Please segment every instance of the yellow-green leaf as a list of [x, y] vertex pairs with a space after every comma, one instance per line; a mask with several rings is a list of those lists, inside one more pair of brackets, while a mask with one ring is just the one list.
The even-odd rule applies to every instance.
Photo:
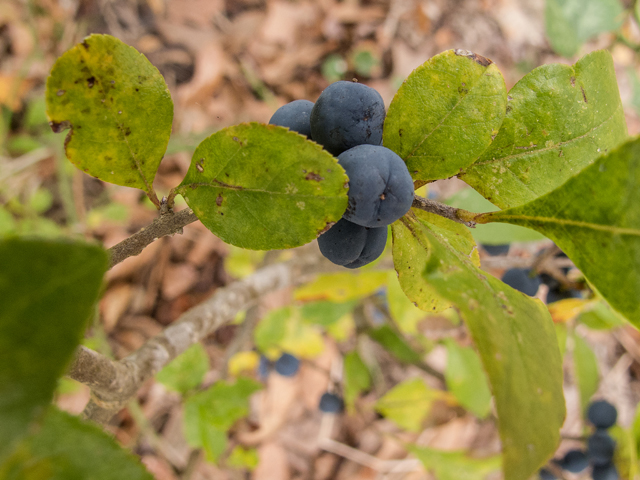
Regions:
[[[433, 260], [429, 245], [421, 235], [416, 235], [406, 227], [404, 218], [392, 223], [393, 249], [393, 258], [400, 285], [408, 298], [420, 309], [431, 312], [440, 312], [450, 307], [451, 302], [443, 298], [429, 285], [425, 283], [422, 276], [429, 263]], [[469, 231], [465, 226], [450, 221], [434, 214], [430, 219], [430, 227], [449, 239], [452, 247], [459, 251], [475, 265], [480, 266], [479, 256], [475, 242]], [[417, 215], [421, 215], [420, 210]]]
[[480, 269], [465, 255], [452, 245], [455, 230], [435, 227], [445, 219], [426, 212], [419, 211], [404, 217], [394, 226], [394, 231], [406, 230], [401, 237], [414, 236], [427, 252], [421, 271], [423, 278], [417, 288], [430, 288], [441, 298], [453, 304], [459, 311], [469, 329], [488, 375], [495, 400], [503, 449], [505, 479], [524, 480], [544, 464], [556, 449], [559, 441], [559, 430], [564, 420], [565, 410], [562, 387], [562, 364], [554, 327], [547, 309], [541, 302], [516, 291]]
[[283, 127], [251, 123], [225, 128], [205, 139], [197, 148], [186, 176], [178, 189], [190, 207], [205, 226], [224, 241], [239, 247], [257, 250], [291, 248], [310, 242], [329, 226], [340, 219], [347, 207], [348, 179], [337, 160], [315, 143]]
[[484, 480], [491, 477], [487, 475], [494, 473], [500, 469], [501, 461], [500, 456], [493, 456], [485, 458], [474, 458], [461, 451], [443, 451], [430, 448], [423, 448], [412, 446], [410, 450], [422, 463], [426, 469], [434, 473], [438, 480]]
[[0, 355], [0, 459], [8, 453], [16, 440], [25, 434], [31, 422], [40, 417], [51, 400], [59, 378], [63, 373], [81, 339], [99, 292], [107, 265], [107, 254], [102, 248], [84, 243], [29, 240], [14, 238], [0, 242]]
[[612, 58], [608, 51], [600, 50], [586, 55], [574, 65], [550, 64], [535, 69], [519, 81], [509, 92], [506, 118], [495, 140], [476, 162], [464, 171], [460, 177], [493, 203], [503, 209], [524, 204], [555, 189], [594, 161], [605, 152], [620, 145], [627, 138], [627, 129]]
[[435, 56], [412, 72], [399, 89], [390, 105], [384, 125], [383, 144], [404, 159], [414, 180], [429, 181], [451, 177], [475, 161], [480, 154], [488, 147], [503, 121], [506, 103], [506, 88], [504, 80], [496, 65], [489, 59], [464, 50], [450, 50]]
[[422, 427], [422, 423], [430, 412], [433, 402], [446, 396], [445, 392], [430, 388], [422, 379], [414, 378], [405, 381], [397, 385], [378, 400], [375, 407], [377, 411], [394, 422], [399, 426], [411, 432], [419, 432]]
[[47, 81], [46, 97], [48, 118], [53, 131], [59, 132], [66, 128], [72, 128], [65, 141], [66, 155], [76, 166], [91, 175], [111, 183], [153, 191], [153, 180], [166, 149], [171, 131], [173, 115], [173, 105], [167, 85], [158, 70], [138, 51], [110, 35], [91, 35], [61, 56], [56, 62]]
[[491, 393], [486, 375], [482, 367], [480, 359], [475, 351], [469, 347], [461, 347], [453, 340], [449, 339], [446, 343], [447, 351], [447, 364], [445, 372], [445, 377], [448, 388], [462, 406], [481, 419], [486, 418], [490, 411]]
[[640, 221], [640, 139], [634, 139], [599, 159], [576, 176], [549, 194], [522, 206], [480, 216], [479, 221], [502, 222], [525, 226], [539, 231], [554, 241], [573, 261], [577, 267], [613, 308], [623, 315], [636, 326], [640, 325]]
[[36, 432], [27, 437], [16, 449], [6, 462], [0, 465], [0, 477], [4, 480], [74, 480], [90, 479], [111, 480], [152, 480], [153, 476], [149, 473], [136, 457], [118, 445], [111, 437], [96, 425], [84, 422], [75, 417], [51, 407], [44, 418], [41, 426]]

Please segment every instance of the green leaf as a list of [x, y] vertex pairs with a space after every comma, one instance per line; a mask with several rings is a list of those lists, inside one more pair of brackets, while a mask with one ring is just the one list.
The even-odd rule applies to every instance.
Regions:
[[246, 449], [240, 446], [236, 446], [230, 454], [226, 462], [228, 466], [238, 468], [246, 469], [251, 471], [255, 469], [259, 462], [258, 452], [253, 448]]
[[430, 411], [434, 401], [445, 396], [444, 392], [432, 389], [421, 379], [414, 378], [405, 381], [397, 385], [376, 402], [375, 408], [378, 412], [394, 422], [399, 426], [407, 431], [416, 432], [421, 431], [423, 422]]
[[351, 300], [358, 300], [363, 297], [372, 294], [387, 283], [388, 279], [388, 272], [372, 271], [364, 271], [356, 273], [352, 272], [345, 273], [327, 274], [319, 275], [314, 281], [299, 288], [294, 292], [294, 299], [299, 300], [307, 301], [314, 300], [326, 300], [336, 302], [345, 302]]
[[421, 363], [421, 356], [410, 347], [405, 340], [388, 326], [385, 325], [378, 328], [368, 330], [367, 333], [370, 337], [401, 362], [409, 364]]
[[0, 478], [7, 480], [80, 480], [89, 479], [112, 480], [149, 480], [153, 479], [138, 459], [123, 449], [108, 435], [95, 425], [83, 422], [78, 418], [51, 407], [47, 413], [39, 429], [24, 440], [5, 463], [0, 466]]
[[209, 358], [202, 344], [198, 343], [193, 345], [163, 368], [156, 376], [157, 380], [171, 390], [184, 394], [200, 385], [209, 369]]
[[505, 478], [516, 480], [525, 479], [543, 465], [559, 443], [559, 430], [564, 420], [565, 410], [562, 387], [562, 364], [553, 324], [547, 309], [541, 302], [514, 290], [475, 266], [469, 258], [453, 246], [455, 231], [433, 226], [445, 219], [420, 210], [413, 215], [407, 215], [394, 225], [394, 239], [412, 236], [422, 245], [427, 257], [418, 288], [429, 288], [442, 298], [454, 304], [465, 321], [487, 372], [495, 399], [503, 448]]
[[592, 163], [603, 153], [617, 146], [627, 138], [627, 130], [611, 55], [608, 51], [600, 50], [586, 55], [573, 66], [557, 64], [544, 65], [534, 70], [520, 80], [509, 93], [506, 117], [495, 140], [474, 165], [465, 170], [460, 177], [501, 209], [524, 204], [551, 191]]
[[524, 226], [539, 231], [552, 240], [567, 254], [592, 285], [612, 307], [634, 324], [640, 327], [640, 213], [640, 139], [635, 139], [599, 159], [576, 176], [554, 191], [523, 206], [480, 216], [479, 221], [503, 222]]
[[580, 314], [578, 318], [579, 322], [594, 330], [608, 330], [626, 325], [625, 319], [611, 309], [604, 301], [598, 301]]
[[40, 416], [51, 401], [58, 379], [63, 373], [81, 339], [99, 292], [107, 265], [107, 254], [101, 247], [81, 243], [9, 239], [0, 242], [0, 297], [3, 301], [0, 311], [0, 459], [9, 452], [15, 441], [24, 434], [31, 421]]
[[[424, 282], [423, 273], [433, 259], [428, 245], [422, 235], [415, 235], [411, 229], [405, 228], [404, 219], [400, 220], [392, 224], [393, 254], [394, 265], [397, 272], [400, 285], [408, 298], [420, 309], [431, 312], [440, 312], [450, 307], [451, 302], [441, 297], [436, 290]], [[430, 226], [446, 238], [450, 238], [452, 247], [471, 260], [474, 265], [479, 266], [480, 262], [476, 245], [469, 231], [465, 226], [450, 221], [442, 217], [433, 215], [430, 219]]]
[[57, 133], [70, 126], [71, 130], [65, 141], [66, 154], [70, 161], [87, 173], [104, 181], [120, 185], [139, 188], [151, 193], [155, 175], [166, 149], [171, 131], [173, 115], [173, 105], [168, 88], [161, 74], [145, 57], [132, 47], [111, 36], [93, 34], [58, 58], [47, 81], [46, 95], [48, 116], [53, 130]]
[[417, 325], [420, 320], [424, 319], [426, 315], [424, 311], [415, 306], [407, 297], [404, 293], [399, 283], [396, 272], [390, 272], [387, 288], [387, 299], [390, 313], [401, 332], [406, 334], [415, 335], [419, 335]]
[[219, 381], [208, 389], [186, 399], [184, 406], [184, 420], [185, 436], [190, 446], [204, 448], [209, 461], [216, 463], [221, 455], [225, 450], [227, 442], [226, 433], [236, 421], [246, 416], [249, 412], [249, 397], [255, 392], [262, 388], [261, 384], [248, 378], [241, 377], [234, 383]]
[[597, 360], [593, 351], [583, 338], [577, 335], [573, 336], [574, 342], [573, 359], [577, 383], [580, 394], [581, 406], [583, 412], [585, 412], [591, 398], [598, 389], [599, 379], [599, 374]]
[[317, 302], [312, 302], [304, 304], [301, 309], [302, 320], [314, 324], [325, 326], [331, 325], [339, 321], [344, 316], [350, 313], [356, 305], [356, 301], [351, 301], [340, 303], [325, 301], [321, 301]]
[[412, 72], [399, 89], [391, 103], [384, 124], [383, 144], [404, 159], [414, 180], [429, 181], [451, 177], [474, 162], [489, 145], [497, 133], [504, 118], [507, 94], [504, 80], [499, 70], [491, 60], [464, 50], [450, 50], [435, 56]]
[[348, 409], [353, 412], [355, 408], [355, 400], [359, 397], [360, 393], [369, 389], [371, 385], [371, 377], [368, 369], [356, 351], [353, 351], [344, 356], [344, 398]]
[[490, 411], [491, 393], [486, 375], [482, 367], [481, 361], [477, 354], [472, 348], [459, 346], [455, 341], [449, 339], [446, 343], [447, 351], [447, 364], [445, 372], [445, 377], [448, 388], [462, 406], [481, 419], [486, 418]]
[[136, 457], [120, 447], [112, 438], [97, 427], [52, 407], [47, 413], [39, 429], [24, 440], [4, 464], [0, 465], [0, 478], [7, 480], [80, 480], [89, 479], [112, 480], [152, 480], [153, 478]]
[[485, 480], [489, 474], [499, 470], [501, 464], [499, 455], [485, 458], [473, 458], [468, 456], [465, 452], [459, 451], [444, 451], [428, 448], [423, 448], [412, 446], [409, 449], [422, 463], [426, 469], [434, 473], [438, 480]]
[[[479, 224], [469, 231], [476, 242], [485, 245], [494, 245], [509, 244], [515, 242], [529, 242], [545, 240], [544, 236], [538, 232], [525, 228], [513, 225], [512, 224]], [[446, 200], [445, 203], [454, 207], [474, 212], [491, 212], [499, 209], [472, 188], [465, 188]]]
[[545, 17], [546, 30], [552, 47], [557, 52], [566, 57], [573, 57], [585, 41], [601, 33], [615, 30], [621, 25], [623, 9], [618, 0], [546, 0]]
[[320, 354], [324, 349], [324, 341], [319, 327], [303, 321], [300, 314], [300, 308], [286, 307], [271, 312], [262, 319], [254, 331], [255, 342], [260, 351], [271, 357], [275, 353], [287, 352], [299, 357], [312, 358]]
[[190, 167], [178, 191], [205, 226], [224, 241], [239, 247], [257, 250], [265, 250], [295, 247], [310, 242], [330, 225], [340, 219], [347, 207], [348, 179], [337, 160], [315, 143], [283, 127], [250, 123], [222, 129], [204, 140], [195, 151]]

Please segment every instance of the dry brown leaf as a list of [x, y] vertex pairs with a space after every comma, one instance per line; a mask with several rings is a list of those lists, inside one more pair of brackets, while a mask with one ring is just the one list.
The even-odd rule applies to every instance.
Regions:
[[29, 79], [22, 79], [17, 76], [0, 74], [0, 105], [4, 105], [13, 111], [17, 111], [22, 106], [22, 100], [32, 87], [33, 82]]
[[221, 44], [219, 41], [215, 41], [203, 46], [197, 51], [196, 55], [194, 76], [190, 82], [179, 87], [177, 95], [183, 105], [204, 101], [213, 94], [221, 82], [228, 69], [229, 62]]
[[178, 477], [176, 476], [168, 462], [162, 458], [154, 455], [142, 455], [141, 461], [156, 480], [177, 480]]
[[288, 480], [291, 476], [286, 450], [279, 444], [275, 442], [270, 442], [262, 445], [258, 448], [259, 462], [252, 475], [252, 480]]
[[292, 3], [287, 1], [278, 0], [274, 0], [267, 3], [267, 16], [264, 21], [260, 30], [260, 34], [262, 41], [269, 43], [274, 43], [283, 45], [289, 47], [295, 46], [302, 33], [307, 40], [309, 37], [309, 30], [317, 23], [320, 13], [318, 9], [313, 3], [305, 2]]
[[100, 311], [102, 316], [104, 331], [109, 334], [115, 327], [119, 319], [127, 310], [131, 302], [133, 290], [132, 285], [128, 283], [120, 283], [109, 288], [103, 297], [100, 302]]
[[187, 263], [183, 263], [181, 264], [170, 264], [166, 269], [162, 281], [162, 294], [165, 299], [172, 300], [185, 293], [191, 289], [193, 285], [197, 282], [198, 276], [197, 272], [193, 266]]

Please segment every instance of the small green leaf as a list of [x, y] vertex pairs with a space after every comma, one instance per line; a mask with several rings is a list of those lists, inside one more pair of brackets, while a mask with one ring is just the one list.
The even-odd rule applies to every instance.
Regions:
[[640, 326], [640, 216], [640, 139], [635, 139], [602, 157], [551, 193], [522, 206], [485, 215], [487, 220], [515, 224], [535, 229], [554, 241], [573, 261], [577, 267], [613, 308], [623, 315], [636, 326]]
[[0, 459], [7, 454], [17, 439], [25, 434], [30, 423], [42, 414], [44, 409], [51, 401], [58, 379], [63, 373], [81, 339], [99, 292], [107, 265], [107, 254], [101, 247], [81, 243], [10, 239], [0, 242], [0, 296], [2, 303], [0, 310]]
[[262, 319], [254, 331], [255, 342], [260, 351], [270, 356], [284, 352], [290, 353], [296, 356], [306, 358], [314, 358], [324, 350], [324, 343], [320, 328], [316, 325], [303, 321], [301, 317], [301, 309], [292, 307], [285, 307], [271, 312]]
[[209, 369], [209, 358], [202, 344], [198, 343], [193, 345], [163, 368], [155, 378], [169, 389], [184, 394], [200, 385]]
[[[393, 258], [400, 285], [408, 298], [420, 309], [435, 313], [443, 311], [451, 306], [451, 302], [438, 295], [437, 291], [424, 282], [423, 273], [434, 260], [429, 244], [422, 235], [415, 235], [413, 231], [405, 226], [404, 219], [392, 223], [393, 249]], [[461, 252], [465, 257], [470, 258], [474, 265], [480, 266], [479, 256], [476, 245], [468, 229], [464, 226], [435, 215], [430, 218], [431, 222], [430, 227], [436, 230], [446, 237], [451, 239], [451, 246]]]
[[258, 452], [252, 448], [246, 449], [240, 446], [236, 446], [230, 454], [226, 462], [228, 466], [238, 468], [246, 469], [250, 471], [254, 470], [257, 466], [259, 462]]
[[336, 323], [345, 315], [349, 314], [353, 310], [356, 305], [356, 301], [352, 301], [341, 303], [325, 301], [321, 301], [317, 302], [312, 302], [304, 304], [301, 309], [301, 314], [302, 320], [306, 322], [323, 326], [328, 326]]
[[58, 58], [47, 81], [46, 97], [47, 101], [47, 113], [53, 131], [59, 132], [66, 128], [72, 128], [65, 141], [66, 155], [72, 163], [87, 173], [104, 181], [120, 185], [139, 188], [151, 193], [155, 175], [166, 149], [171, 131], [173, 115], [173, 105], [168, 88], [161, 74], [141, 53], [112, 36], [93, 34]]
[[407, 297], [404, 293], [399, 283], [396, 272], [390, 272], [387, 288], [387, 296], [389, 311], [396, 324], [401, 332], [406, 334], [413, 335], [419, 334], [417, 324], [420, 320], [424, 319], [426, 315], [424, 311], [415, 306]]
[[578, 318], [579, 322], [594, 330], [608, 330], [626, 325], [626, 320], [614, 311], [603, 301], [598, 301], [581, 313]]
[[405, 340], [388, 326], [385, 325], [378, 328], [368, 330], [367, 333], [370, 337], [401, 362], [409, 364], [421, 363], [421, 356], [410, 347]]
[[623, 9], [618, 0], [546, 0], [545, 17], [546, 30], [552, 47], [557, 52], [566, 57], [573, 57], [585, 41], [601, 33], [615, 30], [621, 25]]
[[[497, 224], [479, 224], [474, 228], [470, 230], [471, 234], [476, 242], [485, 245], [494, 245], [509, 244], [515, 242], [529, 242], [545, 240], [544, 236], [538, 232], [525, 228], [514, 225]], [[472, 188], [465, 188], [444, 201], [448, 205], [473, 212], [489, 212], [496, 211], [499, 209]]]
[[465, 170], [460, 177], [501, 209], [524, 204], [551, 191], [592, 163], [603, 153], [621, 144], [627, 137], [627, 129], [612, 58], [608, 51], [600, 50], [586, 55], [573, 66], [557, 64], [544, 65], [527, 74], [509, 92], [507, 114], [499, 133], [491, 145], [474, 164]]
[[459, 346], [455, 341], [449, 339], [446, 343], [447, 351], [447, 364], [445, 372], [445, 377], [448, 388], [462, 406], [481, 419], [486, 418], [490, 411], [491, 393], [486, 375], [482, 367], [480, 359], [475, 351], [471, 348]]
[[[412, 235], [430, 254], [421, 270], [423, 280], [415, 287], [432, 289], [439, 297], [452, 303], [458, 309], [468, 328], [487, 372], [495, 400], [503, 449], [505, 479], [525, 480], [544, 464], [557, 447], [559, 440], [559, 430], [563, 423], [565, 412], [562, 387], [562, 364], [552, 320], [547, 309], [541, 302], [514, 290], [477, 267], [470, 258], [453, 245], [457, 230], [441, 228], [442, 221], [452, 222], [426, 212], [418, 211], [413, 215], [407, 215], [394, 225], [394, 240]], [[395, 235], [402, 230], [406, 231], [401, 235]]]
[[291, 248], [310, 242], [332, 223], [339, 220], [347, 208], [348, 179], [337, 160], [315, 143], [283, 127], [250, 123], [222, 129], [204, 140], [197, 148], [186, 176], [178, 189], [196, 215], [209, 230], [226, 242], [239, 247], [257, 250]]
[[0, 477], [4, 480], [78, 480], [89, 479], [112, 480], [152, 480], [153, 476], [149, 474], [139, 460], [122, 448], [107, 434], [95, 425], [83, 422], [78, 418], [51, 407], [47, 413], [38, 431], [25, 438], [7, 461], [0, 466]]
[[377, 411], [394, 422], [399, 426], [407, 431], [416, 432], [421, 431], [423, 421], [425, 420], [431, 409], [433, 402], [438, 399], [443, 398], [444, 392], [433, 389], [426, 385], [422, 379], [414, 378], [403, 382], [397, 385], [378, 400], [375, 407]]
[[184, 420], [185, 436], [189, 444], [196, 448], [200, 447], [205, 449], [208, 460], [215, 463], [226, 448], [227, 440], [226, 433], [236, 421], [246, 416], [249, 412], [249, 397], [255, 392], [262, 388], [261, 384], [247, 378], [241, 377], [234, 383], [219, 381], [208, 389], [186, 399], [184, 406]]
[[356, 273], [352, 272], [320, 275], [312, 282], [305, 285], [297, 289], [294, 294], [296, 300], [310, 301], [311, 300], [326, 300], [336, 302], [345, 302], [351, 300], [358, 300], [363, 297], [372, 294], [387, 283], [388, 279], [388, 272], [372, 271], [364, 271]]
[[435, 56], [412, 72], [399, 89], [390, 105], [384, 125], [383, 144], [404, 159], [414, 180], [429, 181], [451, 177], [474, 162], [489, 145], [497, 133], [504, 118], [507, 95], [504, 79], [495, 64], [487, 58], [462, 50], [450, 50]]
[[493, 473], [499, 470], [501, 465], [500, 456], [495, 456], [484, 458], [473, 458], [468, 456], [465, 452], [459, 451], [443, 451], [434, 449], [411, 446], [409, 449], [422, 463], [426, 469], [434, 473], [438, 480], [487, 480], [489, 474]]
[[370, 372], [356, 351], [353, 351], [344, 356], [344, 397], [347, 407], [350, 411], [354, 411], [355, 402], [359, 395], [370, 388], [371, 382]]
[[598, 389], [599, 379], [599, 374], [597, 360], [593, 351], [583, 338], [577, 335], [573, 336], [574, 342], [573, 359], [576, 378], [580, 395], [582, 411], [585, 412], [591, 398]]

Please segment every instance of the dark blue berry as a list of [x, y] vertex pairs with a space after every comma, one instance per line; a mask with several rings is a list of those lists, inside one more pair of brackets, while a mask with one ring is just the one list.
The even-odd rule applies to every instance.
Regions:
[[599, 401], [595, 401], [590, 404], [587, 411], [587, 418], [596, 428], [605, 429], [612, 427], [616, 423], [617, 417], [617, 409], [611, 404], [603, 399]]
[[382, 227], [390, 224], [404, 215], [411, 207], [414, 196], [413, 181], [404, 162], [396, 153], [385, 147], [369, 145], [361, 145], [350, 149], [339, 155], [338, 159], [340, 164], [345, 170], [349, 178], [348, 207], [343, 217], [352, 222], [365, 227]]
[[269, 124], [282, 126], [306, 136], [311, 140], [310, 116], [314, 103], [307, 100], [296, 100], [279, 108], [273, 115], [269, 121]]
[[342, 399], [338, 396], [334, 394], [328, 392], [323, 394], [320, 400], [319, 404], [319, 408], [322, 412], [329, 413], [338, 413], [342, 411], [344, 407], [344, 403]]
[[482, 247], [489, 255], [494, 256], [505, 255], [509, 252], [510, 246], [509, 244], [489, 245], [482, 244]]
[[612, 462], [608, 464], [599, 466], [594, 466], [592, 473], [593, 480], [619, 480], [619, 475], [615, 466]]
[[539, 470], [538, 475], [540, 480], [557, 480], [557, 479], [553, 473], [548, 470], [544, 468], [543, 468]]
[[582, 451], [578, 450], [571, 450], [560, 460], [559, 465], [563, 469], [573, 473], [578, 473], [584, 470], [589, 466], [589, 462], [586, 453]]
[[318, 243], [321, 253], [334, 264], [341, 265], [351, 269], [360, 267], [372, 262], [382, 254], [385, 248], [388, 234], [387, 227], [373, 228], [362, 227], [342, 218], [332, 227], [318, 238]]
[[604, 430], [596, 430], [589, 438], [587, 443], [588, 443], [587, 455], [589, 460], [593, 465], [600, 466], [606, 465], [612, 462], [616, 444], [613, 438]]
[[382, 133], [385, 116], [385, 109], [383, 100], [379, 93], [375, 90], [362, 84], [344, 81], [340, 81], [332, 84], [323, 91], [317, 100], [312, 110], [310, 119], [312, 138], [335, 156], [355, 146], [365, 144], [380, 145], [382, 140]]
[[299, 370], [300, 362], [296, 357], [288, 353], [284, 353], [274, 364], [274, 368], [277, 373], [283, 376], [290, 377], [294, 376]]
[[535, 295], [541, 283], [539, 276], [531, 276], [531, 270], [525, 269], [514, 268], [505, 272], [502, 278], [503, 282], [516, 290], [531, 296]]

